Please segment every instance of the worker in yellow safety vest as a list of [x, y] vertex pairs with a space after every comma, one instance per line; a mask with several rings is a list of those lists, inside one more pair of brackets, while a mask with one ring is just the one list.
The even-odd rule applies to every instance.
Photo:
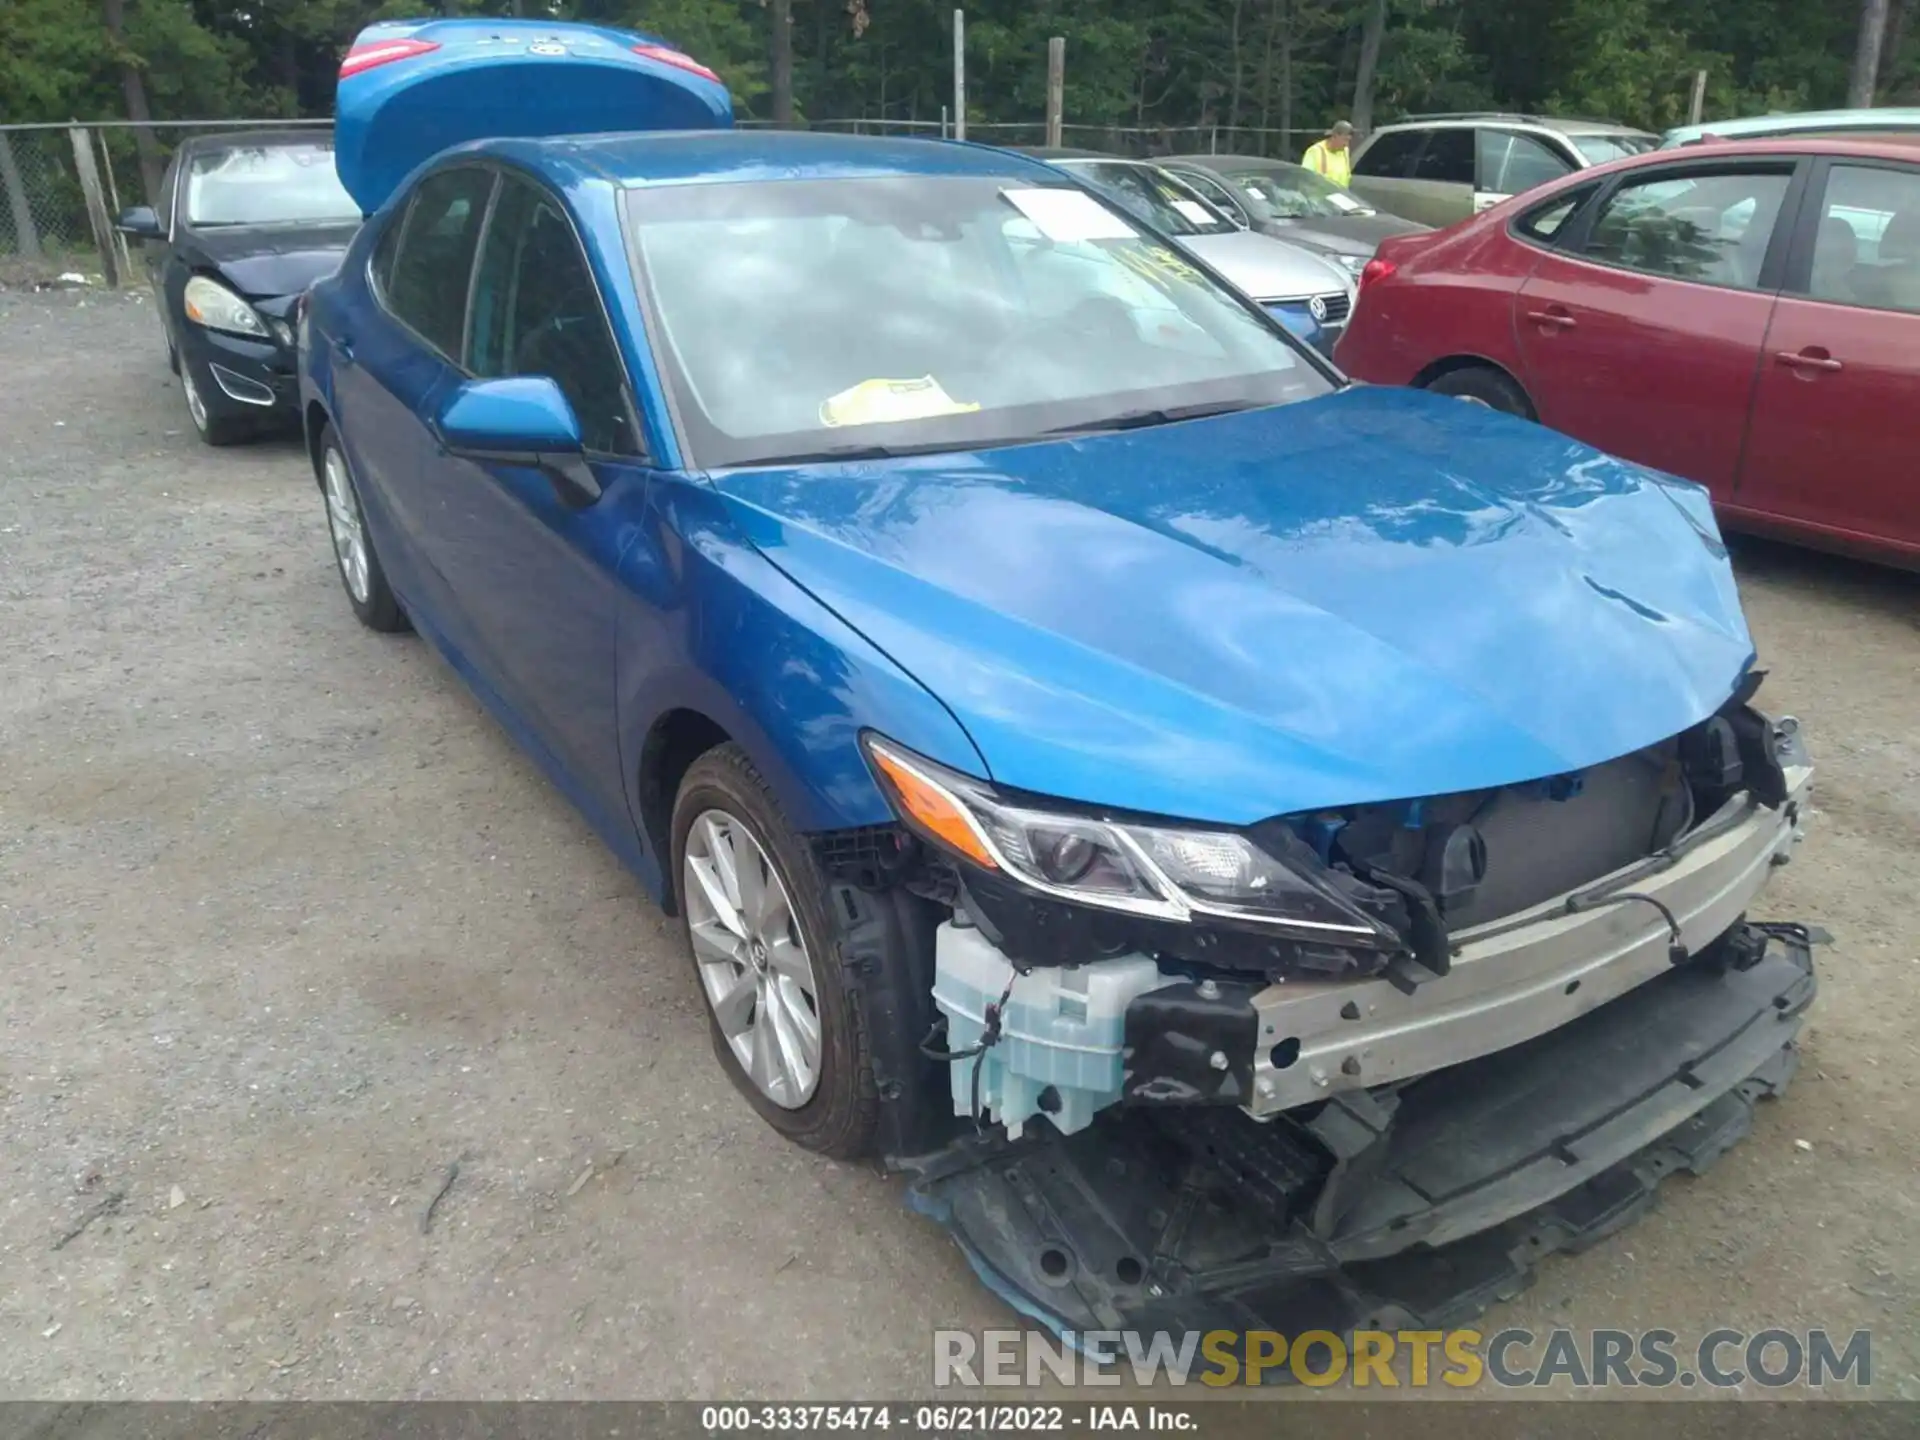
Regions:
[[1304, 152], [1301, 163], [1305, 167], [1342, 186], [1349, 186], [1352, 166], [1350, 145], [1354, 127], [1348, 122], [1343, 120], [1335, 123], [1322, 140], [1315, 143]]

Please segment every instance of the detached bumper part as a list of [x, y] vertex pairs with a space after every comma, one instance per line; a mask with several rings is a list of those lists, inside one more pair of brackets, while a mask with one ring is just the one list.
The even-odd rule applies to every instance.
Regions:
[[1311, 1113], [1261, 1124], [1231, 1109], [1116, 1108], [1071, 1137], [1044, 1127], [1016, 1144], [965, 1141], [930, 1160], [909, 1191], [915, 1206], [951, 1229], [983, 1280], [1018, 1310], [1057, 1332], [1117, 1329], [1435, 1328], [1459, 1323], [1524, 1288], [1537, 1259], [1556, 1250], [1579, 1250], [1630, 1221], [1651, 1204], [1660, 1179], [1677, 1170], [1701, 1172], [1749, 1131], [1755, 1103], [1782, 1090], [1797, 1066], [1796, 1038], [1816, 984], [1804, 931], [1741, 926], [1731, 934], [1732, 969], [1704, 961], [1670, 970], [1548, 1034], [1387, 1092], [1342, 1094]]

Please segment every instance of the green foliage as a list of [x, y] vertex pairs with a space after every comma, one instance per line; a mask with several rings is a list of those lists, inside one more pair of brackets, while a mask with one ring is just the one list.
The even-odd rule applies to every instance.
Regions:
[[[339, 54], [366, 22], [431, 12], [582, 19], [653, 31], [701, 58], [726, 78], [744, 117], [769, 113], [769, 9], [763, 0], [125, 0], [125, 47], [109, 42], [100, 0], [0, 0], [0, 122], [124, 117], [119, 65], [127, 60], [141, 72], [156, 119], [328, 113]], [[1496, 105], [1611, 116], [1655, 128], [1684, 120], [1694, 71], [1708, 69], [1708, 116], [1841, 103], [1859, 7], [1836, 0], [1392, 0], [1376, 83], [1375, 115]], [[1296, 126], [1292, 150], [1350, 108], [1365, 0], [968, 0], [969, 115], [975, 123], [1043, 119], [1047, 37], [1067, 37], [1066, 119], [1075, 126]], [[792, 0], [796, 108], [812, 119], [937, 119], [951, 95], [951, 0]], [[1893, 35], [1881, 78], [1889, 99], [1920, 96], [1920, 18]]]

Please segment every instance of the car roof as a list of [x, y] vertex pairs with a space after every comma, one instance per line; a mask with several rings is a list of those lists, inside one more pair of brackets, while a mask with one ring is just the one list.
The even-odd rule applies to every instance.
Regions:
[[1613, 120], [1570, 117], [1557, 117], [1515, 112], [1481, 111], [1407, 116], [1375, 128], [1374, 135], [1390, 130], [1460, 127], [1487, 124], [1507, 126], [1530, 126], [1567, 135], [1631, 135], [1655, 139], [1655, 133]]
[[1074, 159], [1143, 164], [1150, 162], [1093, 150], [1067, 147], [1023, 146], [1002, 147], [1024, 155], [1051, 161]]
[[1711, 140], [1681, 148], [1662, 148], [1581, 173], [1589, 176], [1596, 173], [1651, 164], [1672, 164], [1684, 161], [1755, 156], [1794, 156], [1810, 154], [1901, 160], [1920, 163], [1920, 133], [1897, 133], [1838, 136], [1778, 136], [1739, 140]]
[[1005, 149], [957, 141], [761, 129], [736, 129], [480, 140], [457, 148], [455, 153], [495, 155], [564, 181], [596, 179], [626, 188], [721, 182], [967, 175], [1043, 181], [1052, 173], [1047, 165]]
[[1663, 146], [1677, 146], [1708, 136], [1735, 138], [1754, 136], [1781, 136], [1803, 131], [1826, 129], [1844, 129], [1850, 131], [1871, 131], [1882, 126], [1892, 129], [1920, 129], [1920, 107], [1884, 107], [1878, 108], [1779, 113], [1683, 126], [1668, 130], [1663, 138]]
[[1298, 170], [1306, 168], [1293, 161], [1265, 156], [1209, 153], [1168, 157], [1167, 163], [1185, 163], [1208, 169], [1225, 172], [1251, 170]]

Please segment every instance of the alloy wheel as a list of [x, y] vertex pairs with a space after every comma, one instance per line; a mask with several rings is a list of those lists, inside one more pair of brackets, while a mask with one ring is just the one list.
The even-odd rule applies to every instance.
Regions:
[[193, 377], [190, 366], [182, 363], [180, 372], [185, 400], [190, 416], [197, 429], [203, 433], [208, 430], [209, 422], [207, 407]]
[[352, 598], [363, 605], [369, 602], [370, 586], [368, 552], [363, 521], [343, 455], [337, 448], [328, 448], [323, 465], [324, 485], [330, 530], [340, 571]]
[[764, 847], [741, 820], [721, 809], [708, 809], [696, 818], [686, 838], [682, 879], [689, 930], [704, 994], [722, 1033], [743, 1071], [764, 1096], [785, 1109], [798, 1109], [810, 1099], [819, 1083], [822, 1054], [821, 1020], [815, 976], [787, 887]]

